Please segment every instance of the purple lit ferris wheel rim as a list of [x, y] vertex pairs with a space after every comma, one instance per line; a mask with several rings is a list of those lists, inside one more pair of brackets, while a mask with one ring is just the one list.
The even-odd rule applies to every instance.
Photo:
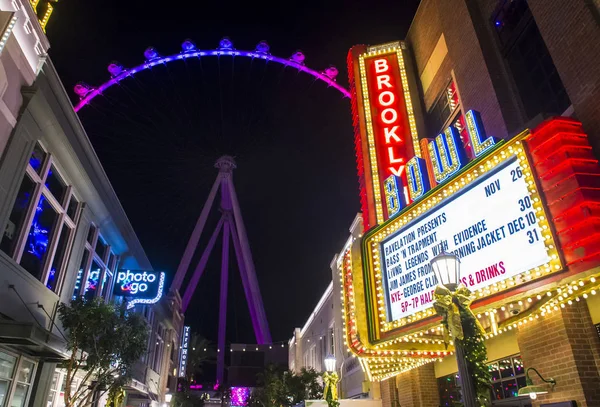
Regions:
[[275, 62], [293, 68], [311, 75], [316, 79], [324, 82], [330, 87], [332, 87], [341, 92], [344, 97], [350, 97], [350, 92], [325, 73], [316, 71], [293, 59], [293, 57], [288, 59], [274, 56], [267, 52], [253, 51], [247, 51], [230, 49], [202, 50], [194, 49], [166, 56], [158, 56], [139, 65], [129, 69], [123, 69], [120, 73], [96, 88], [89, 88], [89, 90], [74, 107], [75, 112], [77, 112], [92, 101], [96, 97], [102, 94], [105, 90], [142, 71], [150, 69], [155, 66], [180, 60], [184, 60], [192, 58], [229, 56], [234, 57], [238, 56], [252, 58], [260, 59], [271, 62]]

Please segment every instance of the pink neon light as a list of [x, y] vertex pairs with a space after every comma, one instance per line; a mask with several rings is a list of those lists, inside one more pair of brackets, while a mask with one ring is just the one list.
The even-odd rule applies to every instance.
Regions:
[[231, 387], [231, 406], [236, 406], [243, 407], [247, 406], [247, 402], [250, 394], [250, 388], [246, 387]]

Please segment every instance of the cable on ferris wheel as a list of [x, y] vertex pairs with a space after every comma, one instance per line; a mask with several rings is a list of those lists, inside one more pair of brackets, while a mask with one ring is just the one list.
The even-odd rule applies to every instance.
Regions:
[[331, 65], [326, 69], [319, 72], [304, 65], [305, 57], [302, 51], [298, 50], [287, 59], [275, 56], [270, 53], [270, 45], [265, 41], [260, 41], [254, 51], [236, 50], [228, 37], [224, 37], [220, 42], [218, 48], [214, 50], [199, 50], [191, 40], [184, 40], [181, 52], [167, 56], [161, 56], [155, 48], [149, 47], [144, 51], [145, 62], [128, 70], [116, 62], [109, 63], [108, 70], [112, 78], [96, 88], [82, 82], [77, 83], [74, 88], [75, 93], [80, 97], [80, 101], [74, 108], [76, 113], [96, 97], [102, 94], [105, 90], [127, 78], [157, 65], [164, 64], [174, 61], [197, 57], [212, 56], [238, 56], [261, 59], [281, 64], [287, 67], [291, 67], [299, 71], [312, 75], [316, 80], [320, 80], [342, 93], [344, 97], [350, 97], [349, 90], [340, 85], [335, 81], [339, 72], [335, 66]]

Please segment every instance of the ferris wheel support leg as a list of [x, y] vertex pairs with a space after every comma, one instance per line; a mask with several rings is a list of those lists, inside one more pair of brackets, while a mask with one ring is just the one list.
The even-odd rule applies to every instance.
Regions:
[[183, 256], [179, 265], [174, 279], [171, 285], [171, 290], [176, 291], [180, 290], [183, 280], [186, 274], [197, 246], [207, 219], [221, 182], [222, 176], [220, 172], [214, 183], [193, 231], [188, 242]]
[[182, 311], [185, 313], [190, 301], [193, 294], [196, 288], [200, 278], [206, 266], [208, 259], [216, 241], [216, 239], [224, 223], [224, 214], [219, 221], [204, 251], [202, 255], [191, 279], [186, 288], [186, 290], [182, 300]]
[[[248, 305], [253, 327], [259, 326], [257, 311], [253, 305], [255, 301], [253, 295], [248, 278], [248, 276], [245, 264], [238, 235], [235, 227], [235, 223], [231, 222], [229, 225], [231, 230], [231, 240], [232, 240], [236, 256], [238, 266], [242, 280], [245, 295]], [[255, 330], [255, 336], [257, 343], [263, 343], [265, 342], [261, 335], [263, 333], [256, 329]]]
[[[219, 323], [218, 340], [217, 380], [220, 384], [224, 383], [224, 369], [225, 349], [227, 302], [228, 280], [229, 247], [230, 230], [229, 225], [230, 221], [227, 218], [225, 221], [223, 235], [222, 258], [221, 272], [220, 291]], [[228, 216], [226, 213], [224, 216]]]
[[264, 344], [271, 343], [271, 337], [267, 321], [257, 280], [253, 261], [247, 235], [245, 229], [239, 204], [235, 190], [232, 181], [228, 183], [229, 196], [231, 200], [235, 221], [238, 233], [248, 279], [249, 286], [252, 293], [253, 300], [248, 304], [250, 309], [255, 308], [259, 325], [254, 325], [254, 329], [256, 334], [257, 339], [262, 338], [262, 342], [258, 344]]

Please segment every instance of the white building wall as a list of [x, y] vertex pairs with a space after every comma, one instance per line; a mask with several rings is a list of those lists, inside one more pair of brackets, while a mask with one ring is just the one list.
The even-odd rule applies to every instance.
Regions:
[[[0, 44], [0, 156], [4, 150], [12, 131], [16, 125], [23, 100], [21, 89], [33, 84], [46, 58], [49, 47], [49, 43], [43, 31], [38, 22], [38, 18], [28, 0], [0, 0], [0, 42], [5, 34], [9, 35], [4, 44]], [[14, 27], [9, 25], [14, 17]]]
[[[339, 390], [342, 398], [372, 398], [379, 399], [378, 390], [367, 381], [358, 360], [350, 353], [345, 345], [341, 307], [340, 267], [340, 255], [335, 255], [330, 265], [333, 282], [328, 287], [317, 305], [302, 328], [296, 328], [294, 334], [289, 343], [289, 368], [297, 373], [303, 368], [313, 368], [320, 372], [324, 371], [324, 358], [328, 355], [334, 355], [336, 359], [336, 368], [340, 379]], [[347, 242], [339, 253], [344, 253], [351, 243], [362, 234], [362, 217], [357, 215], [350, 229], [350, 235]]]

